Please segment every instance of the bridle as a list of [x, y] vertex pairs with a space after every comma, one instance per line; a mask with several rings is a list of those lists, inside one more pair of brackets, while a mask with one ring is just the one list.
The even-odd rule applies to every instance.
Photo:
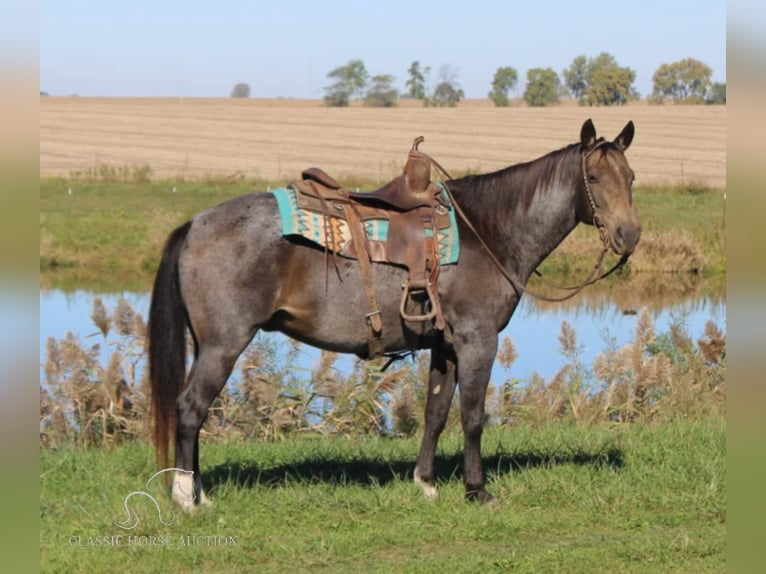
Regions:
[[[582, 155], [582, 166], [583, 180], [587, 198], [593, 214], [593, 224], [598, 228], [602, 244], [602, 248], [590, 274], [582, 283], [574, 286], [562, 286], [546, 281], [552, 288], [571, 292], [561, 297], [550, 297], [530, 290], [506, 269], [484, 240], [455, 199], [453, 194], [449, 193], [449, 199], [456, 212], [479, 241], [490, 259], [507, 281], [519, 292], [525, 293], [537, 299], [549, 302], [559, 302], [567, 300], [575, 296], [586, 287], [598, 281], [607, 277], [620, 268], [627, 262], [629, 255], [623, 255], [618, 262], [607, 271], [599, 274], [604, 259], [609, 249], [610, 240], [606, 227], [601, 221], [588, 180], [586, 165], [586, 159], [594, 152], [608, 142], [600, 140], [589, 150]], [[425, 153], [421, 152], [449, 181], [453, 179], [447, 171], [437, 162]], [[543, 280], [542, 274], [535, 268], [534, 273]]]
[[607, 250], [609, 241], [608, 232], [605, 225], [601, 221], [597, 207], [593, 198], [593, 195], [589, 184], [586, 163], [587, 158], [606, 143], [604, 139], [595, 144], [592, 148], [582, 155], [582, 167], [583, 181], [586, 192], [586, 196], [592, 211], [592, 217], [593, 223], [599, 231], [602, 243]]

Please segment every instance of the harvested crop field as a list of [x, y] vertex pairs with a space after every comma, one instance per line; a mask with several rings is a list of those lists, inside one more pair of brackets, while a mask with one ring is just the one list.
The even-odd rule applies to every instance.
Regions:
[[489, 171], [515, 163], [527, 161], [576, 141], [583, 121], [592, 117], [600, 134], [612, 139], [629, 119], [636, 123], [636, 136], [628, 156], [640, 184], [697, 184], [714, 187], [726, 186], [726, 106], [653, 106], [637, 104], [622, 107], [588, 108], [570, 105], [548, 108], [507, 107], [497, 108], [478, 102], [465, 102], [457, 108], [425, 108], [406, 104], [392, 109], [358, 107], [327, 108], [318, 101], [235, 99], [70, 98], [46, 97], [40, 98], [40, 175], [68, 176], [105, 164], [111, 166], [150, 166], [155, 177], [177, 177], [187, 179], [243, 175], [277, 181], [295, 179], [304, 167], [319, 166], [335, 176], [383, 180], [398, 174], [414, 136], [426, 136], [422, 148], [452, 172]]

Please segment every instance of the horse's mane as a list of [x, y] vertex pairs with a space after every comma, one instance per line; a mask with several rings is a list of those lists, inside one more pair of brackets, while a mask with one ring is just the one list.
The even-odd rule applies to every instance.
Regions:
[[547, 193], [557, 181], [573, 181], [575, 177], [579, 177], [581, 144], [575, 143], [547, 154], [535, 160], [517, 164], [486, 174], [470, 175], [447, 182], [447, 187], [476, 226], [491, 229], [500, 221], [509, 221], [514, 214], [521, 212], [526, 213], [536, 197], [541, 197]]

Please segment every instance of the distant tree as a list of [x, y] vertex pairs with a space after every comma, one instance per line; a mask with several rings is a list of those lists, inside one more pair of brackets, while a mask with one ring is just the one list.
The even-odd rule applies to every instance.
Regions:
[[49, 96], [49, 93], [45, 91], [40, 90], [40, 91], [39, 95], [42, 96], [46, 97]]
[[711, 78], [712, 74], [711, 68], [702, 62], [691, 57], [680, 61], [669, 64], [662, 64], [655, 72], [653, 76], [653, 90], [652, 99], [659, 103], [667, 99], [689, 103], [701, 103], [705, 101], [712, 86]]
[[460, 87], [457, 78], [457, 71], [449, 65], [445, 65], [440, 68], [437, 79], [437, 84], [433, 92], [430, 97], [424, 100], [424, 105], [428, 105], [438, 107], [455, 107], [459, 102], [465, 96], [463, 91]]
[[607, 52], [603, 52], [594, 58], [587, 58], [583, 55], [577, 56], [569, 67], [562, 72], [565, 88], [573, 98], [577, 99], [580, 105], [621, 105], [632, 99], [637, 98], [638, 94], [633, 85], [636, 74], [632, 69], [620, 66], [612, 55]]
[[559, 95], [561, 88], [561, 83], [558, 75], [552, 68], [534, 68], [527, 71], [527, 83], [523, 98], [529, 106], [540, 107], [557, 103], [559, 100]]
[[564, 85], [569, 91], [573, 98], [583, 103], [587, 91], [589, 71], [588, 66], [588, 59], [583, 54], [575, 58], [569, 68], [563, 71], [562, 75], [564, 79]]
[[368, 73], [362, 60], [358, 59], [354, 59], [349, 61], [346, 65], [337, 67], [330, 71], [326, 77], [336, 80], [334, 84], [324, 88], [326, 93], [324, 100], [328, 106], [333, 106], [344, 107], [349, 105], [349, 102], [352, 97], [362, 95], [367, 85], [368, 77]]
[[385, 73], [384, 75], [377, 75], [371, 78], [371, 86], [368, 90], [365, 97], [364, 105], [371, 107], [393, 107], [397, 105], [398, 94], [396, 89], [393, 87], [394, 77]]
[[436, 86], [430, 100], [429, 105], [437, 107], [455, 107], [464, 96], [463, 90], [454, 86], [449, 82], [443, 81]]
[[638, 95], [633, 86], [635, 79], [635, 72], [629, 68], [622, 68], [618, 66], [599, 68], [592, 73], [585, 100], [588, 105], [622, 105], [633, 99], [637, 99]]
[[706, 103], [711, 104], [726, 104], [726, 83], [719, 83], [717, 82], [712, 84]]
[[492, 89], [487, 96], [494, 102], [496, 107], [505, 107], [509, 105], [509, 92], [515, 88], [518, 80], [518, 73], [513, 67], [507, 66], [498, 68], [495, 73], [492, 84]]
[[248, 98], [251, 94], [251, 90], [250, 86], [246, 83], [238, 83], [231, 89], [230, 97], [235, 98]]
[[408, 97], [421, 100], [425, 100], [426, 96], [426, 79], [430, 72], [430, 67], [427, 66], [422, 70], [418, 60], [412, 62], [411, 66], [408, 70], [408, 79], [405, 83], [408, 89], [407, 94]]

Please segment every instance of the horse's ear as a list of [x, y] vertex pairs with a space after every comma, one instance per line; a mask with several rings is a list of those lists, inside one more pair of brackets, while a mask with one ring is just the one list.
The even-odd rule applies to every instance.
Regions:
[[581, 129], [580, 140], [581, 144], [585, 149], [589, 148], [596, 143], [596, 130], [594, 125], [592, 119], [587, 119], [584, 123]]
[[623, 151], [627, 150], [631, 143], [633, 139], [635, 132], [635, 128], [633, 122], [629, 121], [615, 140], [614, 143]]

